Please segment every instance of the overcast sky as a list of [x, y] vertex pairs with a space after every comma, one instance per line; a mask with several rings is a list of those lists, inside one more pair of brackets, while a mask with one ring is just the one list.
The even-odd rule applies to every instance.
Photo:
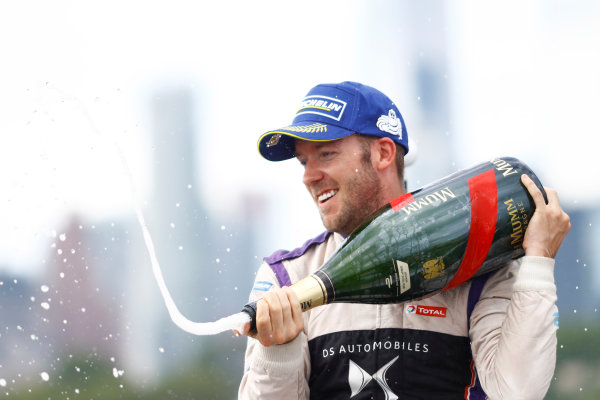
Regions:
[[[92, 220], [116, 218], [132, 212], [128, 184], [112, 142], [122, 146], [142, 200], [150, 189], [151, 148], [149, 119], [150, 101], [162, 88], [181, 85], [203, 95], [197, 102], [202, 114], [197, 127], [206, 133], [199, 143], [202, 196], [212, 210], [222, 211], [237, 204], [241, 192], [255, 192], [271, 198], [302, 239], [319, 232], [320, 222], [301, 185], [301, 171], [296, 162], [282, 163], [268, 170], [256, 151], [256, 141], [261, 132], [288, 124], [301, 97], [316, 83], [356, 80], [376, 86], [410, 110], [419, 100], [416, 93], [385, 90], [402, 79], [378, 72], [390, 61], [385, 51], [375, 50], [378, 37], [371, 37], [361, 17], [367, 13], [374, 27], [380, 17], [385, 30], [402, 46], [411, 41], [411, 37], [399, 37], [395, 19], [385, 13], [396, 1], [225, 2], [141, 1], [36, 1], [4, 2], [0, 7], [0, 46], [3, 60], [0, 72], [0, 221], [0, 266], [21, 270], [38, 268], [51, 236], [59, 233], [66, 216], [76, 213]], [[562, 202], [569, 207], [591, 206], [600, 200], [600, 167], [596, 160], [600, 93], [600, 6], [594, 1], [471, 2], [458, 1], [445, 11], [443, 22], [426, 18], [414, 24], [444, 23], [447, 27], [448, 79], [455, 131], [451, 132], [457, 167], [465, 167], [499, 155], [516, 155], [535, 165], [542, 182], [559, 190]]]

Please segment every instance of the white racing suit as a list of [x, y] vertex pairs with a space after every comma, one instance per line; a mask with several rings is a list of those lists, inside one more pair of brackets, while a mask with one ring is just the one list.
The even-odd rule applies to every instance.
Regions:
[[[380, 305], [333, 303], [304, 312], [304, 331], [294, 340], [287, 344], [264, 347], [255, 339], [249, 338], [245, 359], [245, 371], [239, 390], [239, 399], [283, 400], [288, 399], [445, 399], [542, 399], [548, 390], [555, 367], [558, 318], [553, 270], [555, 260], [541, 257], [524, 257], [494, 272], [474, 279], [458, 287], [419, 301]], [[344, 239], [338, 234], [325, 233], [292, 252], [280, 251], [265, 259], [257, 274], [250, 300], [255, 301], [272, 289], [298, 281], [318, 269]]]

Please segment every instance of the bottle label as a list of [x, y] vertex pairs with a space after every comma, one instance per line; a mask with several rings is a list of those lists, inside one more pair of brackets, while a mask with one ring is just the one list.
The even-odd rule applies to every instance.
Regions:
[[411, 288], [410, 274], [410, 270], [408, 264], [399, 260], [395, 260], [395, 264], [397, 277], [397, 289], [399, 290], [398, 295], [402, 294], [407, 291]]
[[423, 265], [423, 271], [422, 273], [424, 278], [429, 280], [441, 277], [446, 273], [446, 266], [442, 257], [441, 256], [434, 259], [426, 261]]
[[519, 200], [515, 201], [512, 197], [504, 202], [506, 212], [510, 217], [511, 230], [510, 239], [510, 243], [514, 250], [520, 250], [522, 247], [522, 242], [524, 237], [524, 233], [529, 223], [529, 215], [528, 215], [523, 202]]

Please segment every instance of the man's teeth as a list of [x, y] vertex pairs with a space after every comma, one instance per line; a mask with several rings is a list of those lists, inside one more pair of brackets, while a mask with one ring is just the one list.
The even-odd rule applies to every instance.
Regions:
[[336, 190], [331, 190], [331, 191], [321, 194], [323, 195], [318, 196], [318, 200], [321, 202], [323, 202], [330, 198], [334, 196], [337, 192]]

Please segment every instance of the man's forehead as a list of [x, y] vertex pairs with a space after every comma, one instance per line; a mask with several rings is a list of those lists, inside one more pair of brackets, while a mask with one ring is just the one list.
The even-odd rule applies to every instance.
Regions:
[[347, 138], [338, 139], [329, 141], [311, 141], [298, 139], [294, 139], [295, 149], [295, 158], [304, 151], [310, 151], [312, 148], [317, 150], [323, 147], [328, 146], [336, 146], [340, 145], [342, 141]]

